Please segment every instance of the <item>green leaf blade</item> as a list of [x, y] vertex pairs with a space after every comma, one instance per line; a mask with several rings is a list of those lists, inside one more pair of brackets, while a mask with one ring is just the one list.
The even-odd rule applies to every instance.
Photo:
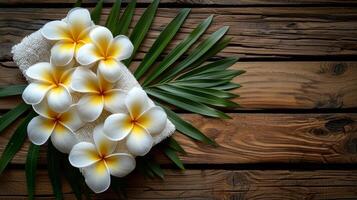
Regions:
[[169, 137], [166, 142], [167, 146], [178, 152], [185, 154], [186, 154], [186, 152], [182, 147], [173, 137]]
[[132, 0], [128, 5], [119, 20], [118, 26], [116, 26], [113, 32], [113, 34], [114, 36], [119, 35], [127, 35], [130, 24], [132, 20], [133, 15], [134, 15], [136, 4], [136, 0]]
[[15, 131], [5, 148], [0, 158], [0, 175], [14, 156], [20, 149], [24, 142], [27, 135], [27, 126], [31, 119], [37, 115], [33, 112], [31, 112], [21, 123]]
[[36, 172], [38, 160], [40, 146], [36, 145], [31, 143], [31, 144], [28, 151], [25, 167], [26, 175], [27, 188], [28, 194], [28, 198], [32, 200], [33, 199], [34, 199], [35, 192], [36, 178]]
[[210, 50], [212, 46], [216, 44], [225, 34], [228, 30], [229, 26], [225, 26], [213, 33], [206, 39], [202, 42], [192, 51], [188, 57], [176, 66], [171, 70], [169, 72], [167, 76], [161, 81], [158, 83], [166, 82], [173, 79], [173, 78], [192, 64], [196, 61], [208, 51]]
[[156, 89], [145, 89], [148, 94], [153, 96], [163, 101], [185, 110], [199, 114], [211, 117], [213, 117], [225, 119], [229, 119], [230, 117], [224, 113], [220, 111], [213, 108], [207, 106], [201, 103], [187, 99], [177, 95], [160, 90]]
[[13, 96], [17, 95], [21, 95], [24, 90], [27, 86], [28, 85], [11, 85], [9, 86], [8, 86], [0, 88], [0, 98], [5, 97]]
[[158, 77], [169, 67], [188, 50], [200, 37], [207, 29], [211, 23], [213, 18], [213, 15], [212, 15], [206, 19], [200, 24], [191, 32], [189, 36], [188, 36], [170, 52], [164, 59], [157, 67], [153, 73], [151, 74], [147, 78], [143, 83], [144, 87], [148, 85], [154, 80]]
[[169, 148], [165, 148], [164, 151], [165, 155], [173, 162], [177, 165], [176, 166], [183, 170], [185, 170], [184, 166], [182, 162], [175, 151]]
[[167, 115], [170, 120], [175, 126], [177, 130], [188, 137], [192, 138], [192, 139], [200, 141], [210, 145], [217, 146], [216, 142], [212, 140], [208, 137], [205, 135], [199, 130], [189, 123], [185, 121], [179, 116], [174, 112], [164, 106], [161, 105], [167, 114]]
[[60, 157], [59, 153], [55, 148], [51, 142], [48, 142], [47, 160], [48, 168], [48, 174], [51, 182], [53, 193], [55, 197], [56, 200], [60, 200], [63, 199], [62, 188], [62, 186], [60, 174], [60, 164], [59, 157]]
[[135, 56], [137, 51], [146, 35], [152, 23], [156, 13], [158, 5], [159, 5], [159, 0], [154, 0], [144, 12], [135, 26], [130, 36], [130, 39], [134, 47], [134, 49], [131, 57], [125, 61], [123, 63], [127, 66], [129, 66], [132, 60]]
[[91, 14], [91, 18], [94, 23], [97, 24], [99, 23], [101, 16], [101, 14], [103, 6], [103, 1], [105, 0], [99, 0], [94, 9], [92, 10]]
[[237, 104], [231, 101], [220, 98], [213, 95], [204, 93], [196, 90], [192, 90], [191, 91], [189, 87], [184, 87], [165, 85], [164, 85], [156, 87], [158, 88], [168, 92], [191, 100], [209, 105], [221, 107], [226, 107], [233, 108], [238, 106]]
[[30, 106], [24, 103], [22, 103], [17, 106], [3, 115], [0, 119], [0, 133], [12, 123], [25, 112], [30, 108]]
[[169, 43], [173, 37], [174, 37], [188, 15], [190, 11], [190, 9], [182, 9], [181, 10], [177, 16], [170, 22], [160, 34], [152, 46], [147, 53], [135, 72], [134, 75], [137, 79], [140, 79], [154, 62], [166, 47]]
[[113, 33], [113, 32], [118, 25], [119, 21], [120, 10], [121, 6], [121, 0], [116, 0], [112, 7], [109, 15], [106, 22], [105, 26]]

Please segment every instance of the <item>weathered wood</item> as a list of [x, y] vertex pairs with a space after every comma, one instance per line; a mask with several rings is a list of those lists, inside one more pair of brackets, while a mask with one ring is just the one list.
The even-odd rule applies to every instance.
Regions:
[[[350, 0], [324, 0], [326, 1], [320, 0], [293, 0], [295, 1], [277, 0], [272, 1], [266, 0], [160, 0], [160, 3], [164, 4], [181, 6], [179, 5], [204, 5], [202, 6], [212, 5], [238, 6], [266, 5], [327, 5], [337, 5], [356, 4], [356, 1]], [[74, 4], [77, 0], [46, 0], [48, 1], [40, 0], [7, 0], [0, 2], [5, 5], [14, 5], [19, 4], [17, 5], [30, 4], [36, 4], [41, 3], [42, 5], [51, 4]], [[83, 0], [82, 3], [96, 3], [98, 0]], [[152, 2], [152, 0], [137, 0], [138, 3], [148, 3]], [[104, 3], [111, 3], [116, 2], [113, 0], [104, 0]], [[130, 0], [123, 0], [124, 3], [130, 2]]]
[[[262, 199], [302, 199], [306, 198], [313, 199], [353, 199], [357, 198], [357, 170], [328, 170], [306, 171], [268, 170], [187, 170], [183, 172], [175, 170], [165, 170], [165, 180], [153, 179], [146, 179], [141, 175], [135, 172], [128, 176], [127, 195], [129, 199]], [[24, 198], [27, 193], [25, 176], [23, 170], [7, 170], [0, 178], [2, 184], [0, 188], [0, 197], [8, 197], [11, 199]], [[51, 198], [52, 194], [51, 186], [46, 171], [38, 169], [36, 193], [41, 198]], [[115, 194], [109, 190], [103, 194], [95, 195], [95, 199], [112, 199], [116, 198]], [[70, 186], [65, 181], [63, 184], [63, 191], [67, 198], [73, 197]]]
[[[231, 44], [218, 55], [221, 56], [239, 56], [243, 58], [299, 58], [302, 56], [321, 56], [325, 58], [327, 56], [357, 56], [357, 8], [327, 7], [322, 8], [316, 7], [307, 7], [303, 9], [296, 7], [255, 7], [239, 8], [193, 8], [189, 17], [184, 24], [179, 35], [175, 39], [173, 43], [167, 48], [166, 53], [178, 43], [179, 39], [183, 38], [199, 23], [211, 14], [215, 15], [213, 23], [207, 32], [210, 33], [225, 25], [231, 26], [227, 36], [232, 38]], [[11, 60], [10, 47], [21, 41], [22, 38], [40, 28], [48, 21], [63, 18], [68, 11], [68, 8], [0, 8], [0, 59]], [[139, 51], [138, 59], [142, 58], [144, 53], [150, 48], [155, 38], [169, 21], [177, 14], [178, 8], [160, 8], [158, 12], [148, 37]], [[138, 8], [133, 20], [137, 21], [144, 8]], [[104, 9], [105, 19], [110, 10]]]
[[[264, 109], [281, 108], [298, 109], [321, 108], [353, 108], [357, 107], [357, 62], [238, 62], [231, 69], [242, 69], [248, 71], [244, 74], [237, 77], [234, 81], [243, 85], [243, 87], [235, 90], [234, 93], [239, 94], [239, 98], [233, 100], [242, 106], [237, 109]], [[25, 83], [21, 73], [16, 67], [14, 63], [8, 62], [0, 63], [0, 80], [0, 86], [5, 85]], [[11, 108], [18, 104], [21, 100], [20, 98], [9, 98], [0, 100], [0, 109], [6, 109]], [[135, 66], [139, 63], [134, 63]]]
[[[182, 146], [187, 151], [188, 155], [180, 155], [183, 162], [187, 164], [232, 164], [263, 163], [313, 163], [317, 164], [330, 163], [357, 163], [357, 114], [335, 114], [231, 114], [232, 119], [226, 121], [215, 119], [205, 118], [198, 115], [190, 114], [181, 114], [183, 118], [189, 121], [218, 143], [219, 147], [215, 148], [198, 142], [195, 142], [180, 134], [175, 134], [174, 137]], [[24, 164], [29, 144], [28, 141], [15, 157], [11, 163]], [[0, 152], [3, 151], [15, 127], [12, 127], [0, 135]], [[160, 154], [155, 154], [159, 162], [168, 164], [168, 160]], [[40, 156], [42, 161], [46, 160], [44, 150]]]

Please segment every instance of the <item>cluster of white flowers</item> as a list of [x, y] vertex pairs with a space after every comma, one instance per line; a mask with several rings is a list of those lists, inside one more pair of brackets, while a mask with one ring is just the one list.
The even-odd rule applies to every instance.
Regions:
[[[87, 9], [77, 8], [70, 11], [65, 19], [58, 21], [52, 21], [46, 24], [41, 30], [43, 36], [54, 44], [51, 50], [50, 62], [40, 62], [30, 67], [25, 73], [31, 82], [23, 93], [23, 98], [26, 103], [32, 105], [34, 110], [40, 115], [32, 119], [28, 126], [28, 137], [35, 145], [43, 145], [50, 137], [54, 146], [63, 153], [69, 153], [69, 161], [73, 166], [81, 169], [87, 184], [95, 193], [104, 192], [110, 185], [110, 175], [121, 177], [127, 175], [135, 168], [135, 156], [142, 156], [149, 152], [153, 144], [153, 135], [158, 134], [164, 129], [168, 119], [162, 108], [150, 105], [148, 96], [141, 88], [135, 87], [129, 91], [121, 90], [117, 83], [121, 71], [120, 68], [126, 67], [121, 61], [130, 57], [133, 51], [133, 45], [127, 37], [122, 35], [114, 37], [108, 29], [94, 24]], [[93, 122], [103, 115], [103, 110], [111, 113], [102, 124], [96, 126], [93, 132], [93, 143], [80, 141], [76, 138], [76, 131], [88, 123]], [[118, 145], [125, 145], [128, 151], [120, 153], [115, 151]]]

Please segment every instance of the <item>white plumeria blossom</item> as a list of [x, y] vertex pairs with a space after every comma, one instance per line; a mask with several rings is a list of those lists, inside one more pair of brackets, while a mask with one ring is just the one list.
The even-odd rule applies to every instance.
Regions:
[[131, 154], [142, 156], [149, 152], [153, 144], [153, 139], [152, 135], [158, 134], [165, 128], [167, 121], [167, 115], [161, 107], [155, 106], [150, 106], [148, 97], [146, 93], [140, 88], [135, 87], [129, 91], [127, 96], [125, 99], [125, 107], [124, 112], [113, 114], [106, 119], [104, 123], [104, 134], [110, 139], [114, 141], [118, 141], [122, 140], [126, 137], [126, 145]]
[[78, 110], [80, 115], [82, 119], [88, 122], [91, 122], [97, 119], [101, 114], [104, 109], [111, 112], [115, 112], [122, 109], [124, 103], [124, 99], [126, 94], [123, 90], [115, 89], [115, 84], [107, 81], [99, 74], [97, 75], [89, 69], [84, 67], [77, 67], [72, 76], [72, 80], [71, 87], [74, 91], [85, 94], [81, 98], [78, 103]]
[[27, 130], [29, 139], [33, 143], [37, 145], [41, 145], [45, 143], [50, 137], [53, 144], [58, 150], [64, 153], [69, 153], [73, 146], [78, 142], [74, 133], [74, 132], [80, 128], [84, 125], [83, 121], [79, 118], [77, 110], [75, 105], [71, 106], [67, 112], [61, 113], [54, 112], [48, 105], [46, 101], [43, 101], [39, 104], [33, 106], [34, 110], [40, 115], [33, 118], [28, 125]]
[[76, 57], [77, 61], [82, 65], [90, 65], [98, 62], [98, 70], [104, 77], [107, 81], [112, 82], [117, 81], [120, 75], [120, 67], [125, 67], [120, 61], [124, 60], [130, 57], [132, 53], [134, 48], [130, 40], [126, 36], [122, 35], [116, 36], [114, 39], [110, 30], [105, 27], [98, 26], [90, 31], [89, 36], [92, 42], [84, 45], [80, 48], [78, 53]]
[[23, 100], [28, 104], [35, 105], [39, 103], [47, 96], [46, 100], [51, 109], [57, 112], [64, 112], [68, 110], [72, 103], [72, 97], [70, 93], [69, 85], [71, 81], [71, 76], [73, 71], [72, 68], [67, 68], [72, 66], [66, 66], [66, 68], [58, 68], [54, 66], [47, 62], [41, 62], [32, 66], [26, 71], [26, 75], [34, 81], [28, 85], [24, 91], [22, 95]]
[[57, 41], [54, 45], [51, 50], [51, 55], [50, 59], [53, 64], [57, 66], [64, 66], [71, 62], [77, 53], [79, 48], [90, 41], [88, 35], [91, 28], [95, 26], [91, 19], [89, 11], [87, 9], [79, 8], [75, 8], [70, 11], [65, 19], [48, 22], [41, 30], [42, 35], [47, 39]]
[[100, 126], [95, 127], [93, 134], [94, 144], [87, 142], [81, 142], [75, 145], [72, 149], [69, 155], [69, 160], [72, 165], [78, 168], [81, 168], [84, 176], [86, 184], [95, 192], [98, 193], [102, 192], [108, 189], [110, 185], [110, 175], [121, 177], [125, 176], [134, 170], [136, 163], [134, 158], [132, 155], [125, 153], [113, 153], [116, 147], [117, 143], [110, 140], [106, 138], [102, 131], [102, 125], [98, 125]]

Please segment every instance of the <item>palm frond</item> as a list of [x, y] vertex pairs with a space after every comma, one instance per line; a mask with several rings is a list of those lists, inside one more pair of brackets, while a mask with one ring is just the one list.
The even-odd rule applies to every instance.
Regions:
[[0, 98], [5, 97], [13, 96], [17, 95], [21, 95], [23, 91], [26, 87], [28, 85], [22, 84], [20, 85], [13, 85], [2, 87], [0, 89]]
[[61, 158], [60, 154], [50, 141], [48, 143], [47, 157], [48, 173], [51, 183], [54, 195], [56, 200], [61, 199], [63, 199], [62, 187], [61, 178], [60, 173], [61, 175], [60, 164], [61, 163], [59, 159]]
[[11, 124], [19, 117], [28, 110], [31, 106], [28, 105], [24, 103], [22, 103], [20, 104], [14, 108], [7, 112], [3, 115], [1, 116], [0, 121], [0, 133]]
[[36, 178], [36, 174], [38, 159], [40, 146], [33, 144], [31, 144], [28, 151], [25, 167], [26, 175], [27, 188], [28, 194], [28, 198], [30, 199], [34, 199], [35, 192]]
[[24, 142], [27, 135], [27, 126], [31, 119], [37, 115], [33, 112], [31, 112], [21, 123], [15, 131], [13, 135], [11, 137], [2, 154], [0, 158], [0, 174], [1, 174], [11, 160], [20, 149]]

